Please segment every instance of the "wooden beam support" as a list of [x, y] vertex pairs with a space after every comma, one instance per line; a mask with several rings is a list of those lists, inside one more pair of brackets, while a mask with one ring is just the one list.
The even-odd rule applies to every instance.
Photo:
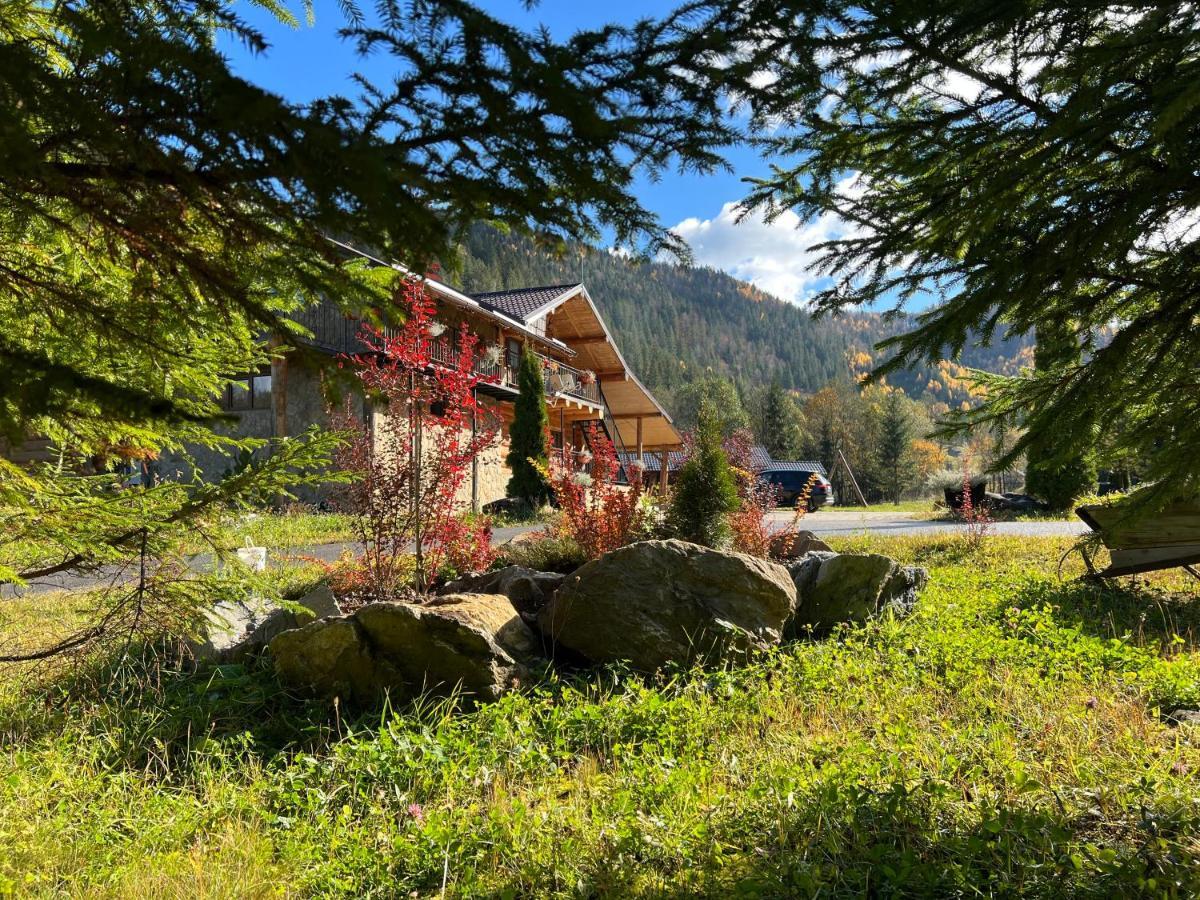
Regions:
[[643, 418], [639, 416], [636, 420], [636, 440], [639, 466], [644, 466], [643, 420]]
[[660, 459], [661, 463], [659, 485], [661, 491], [665, 494], [668, 487], [668, 451], [662, 450], [660, 453]]
[[[278, 353], [271, 358], [272, 404], [274, 437], [281, 438], [288, 436], [287, 417], [288, 393], [288, 361], [286, 357]], [[277, 334], [270, 337], [268, 344], [269, 348], [276, 351], [285, 343], [282, 335]]]

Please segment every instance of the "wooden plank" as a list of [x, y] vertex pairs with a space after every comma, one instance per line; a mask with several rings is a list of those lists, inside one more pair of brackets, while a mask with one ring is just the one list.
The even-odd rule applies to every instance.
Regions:
[[1200, 563], [1200, 543], [1188, 545], [1179, 545], [1131, 549], [1110, 550], [1110, 565], [1098, 574], [1102, 577], [1113, 577], [1136, 574], [1163, 569], [1196, 564]]
[[1160, 512], [1127, 522], [1123, 520], [1130, 512], [1122, 506], [1092, 506], [1080, 508], [1077, 513], [1083, 521], [1100, 534], [1105, 546], [1112, 550], [1160, 547], [1174, 545], [1184, 546], [1200, 542], [1200, 505], [1195, 501], [1173, 504]]

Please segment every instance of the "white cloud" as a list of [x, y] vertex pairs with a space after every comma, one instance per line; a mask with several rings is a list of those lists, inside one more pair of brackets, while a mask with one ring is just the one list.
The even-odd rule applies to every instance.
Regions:
[[[821, 255], [812, 248], [826, 241], [858, 235], [860, 230], [832, 214], [824, 214], [813, 221], [803, 222], [794, 212], [786, 211], [769, 224], [757, 213], [738, 222], [739, 208], [735, 201], [723, 204], [719, 214], [710, 219], [687, 218], [672, 229], [691, 246], [697, 264], [710, 266], [727, 272], [785, 300], [800, 303], [806, 302], [828, 279], [808, 270]], [[847, 193], [860, 189], [848, 178], [840, 187]]]

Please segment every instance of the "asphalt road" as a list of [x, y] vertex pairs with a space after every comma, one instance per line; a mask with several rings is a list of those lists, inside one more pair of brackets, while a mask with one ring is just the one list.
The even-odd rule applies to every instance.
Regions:
[[[803, 517], [800, 527], [823, 536], [841, 536], [866, 533], [905, 535], [952, 533], [961, 532], [963, 525], [916, 518], [913, 513], [880, 511], [840, 512], [820, 511]], [[0, 585], [0, 599], [59, 590], [79, 590], [112, 583], [114, 574], [99, 573], [87, 576], [55, 575], [19, 589], [9, 585]], [[1040, 521], [998, 522], [991, 525], [991, 533], [998, 535], [1034, 536], [1079, 535], [1088, 529], [1080, 520], [1067, 521]], [[336, 543], [311, 547], [290, 549], [282, 555], [309, 556], [328, 561], [336, 560], [345, 549], [358, 550], [359, 546], [353, 543]], [[510, 526], [495, 529], [493, 538], [496, 543], [502, 543], [515, 536], [535, 530], [541, 526]], [[207, 570], [214, 563], [210, 554], [203, 554], [190, 559], [191, 567], [199, 571]], [[783, 528], [792, 518], [791, 510], [781, 510], [772, 514], [772, 528]]]
[[[872, 510], [859, 512], [837, 512], [821, 511], [805, 516], [799, 526], [820, 535], [834, 536], [867, 533], [910, 535], [950, 533], [962, 532], [962, 524], [917, 518], [911, 513]], [[1081, 520], [1043, 520], [996, 522], [990, 526], [990, 533], [1009, 536], [1070, 536], [1082, 534], [1089, 529]], [[791, 511], [779, 511], [771, 515], [773, 520], [781, 525], [791, 521]]]

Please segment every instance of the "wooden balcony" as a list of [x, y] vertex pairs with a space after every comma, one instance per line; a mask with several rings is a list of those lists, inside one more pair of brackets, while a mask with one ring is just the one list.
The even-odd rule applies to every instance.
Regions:
[[[346, 315], [330, 303], [320, 303], [296, 313], [295, 319], [312, 332], [312, 337], [304, 342], [329, 353], [355, 354], [366, 349], [358, 338], [361, 322], [357, 319]], [[537, 353], [542, 362], [546, 393], [549, 398], [564, 397], [584, 402], [599, 408], [604, 406], [598, 379], [562, 362]], [[489, 363], [486, 348], [479, 347], [473, 370], [488, 382], [489, 391], [508, 396], [518, 389], [517, 372], [503, 356], [497, 361]], [[431, 341], [431, 354], [435, 363], [447, 367], [457, 367], [459, 355], [456, 334], [445, 333]], [[394, 329], [384, 328], [384, 334], [394, 333]]]
[[[546, 396], [550, 398], [565, 397], [585, 402], [599, 408], [603, 405], [598, 379], [564, 363], [539, 354], [535, 354], [542, 362]], [[506, 360], [490, 361], [485, 351], [478, 354], [473, 367], [474, 373], [485, 379], [490, 386], [500, 388], [506, 392], [515, 393], [519, 389], [517, 369], [507, 364]], [[454, 340], [448, 334], [431, 341], [431, 356], [435, 364], [449, 368], [459, 366], [460, 351]]]

